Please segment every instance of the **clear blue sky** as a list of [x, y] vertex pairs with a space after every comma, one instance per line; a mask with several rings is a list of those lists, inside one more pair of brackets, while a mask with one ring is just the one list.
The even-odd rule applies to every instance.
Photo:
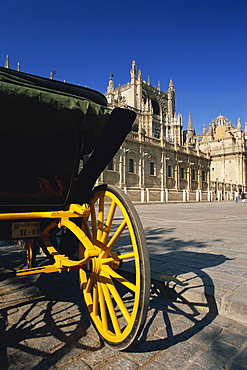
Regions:
[[131, 61], [135, 59], [145, 81], [150, 75], [152, 85], [156, 86], [161, 81], [161, 89], [166, 91], [171, 77], [176, 90], [176, 113], [182, 113], [184, 128], [187, 127], [188, 112], [191, 112], [193, 123], [197, 133], [202, 133], [202, 125], [207, 124], [221, 113], [226, 116], [235, 124], [239, 116], [243, 127], [247, 117], [247, 0], [63, 0], [9, 0], [1, 2], [0, 25], [0, 66], [4, 65], [5, 55], [9, 55], [11, 68], [15, 69], [17, 62], [21, 62], [21, 71], [48, 77], [51, 71], [56, 70], [56, 79], [93, 88], [105, 94], [110, 73], [114, 74], [115, 85], [127, 83], [130, 78]]

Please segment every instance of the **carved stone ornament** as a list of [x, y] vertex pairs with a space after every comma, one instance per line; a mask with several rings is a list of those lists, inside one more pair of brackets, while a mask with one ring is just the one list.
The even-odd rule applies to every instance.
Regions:
[[161, 108], [163, 117], [166, 117], [167, 113], [167, 102], [168, 98], [167, 97], [167, 93], [162, 93], [152, 86], [144, 85], [142, 91], [142, 95], [145, 100], [145, 98], [148, 99], [153, 100], [157, 102]]

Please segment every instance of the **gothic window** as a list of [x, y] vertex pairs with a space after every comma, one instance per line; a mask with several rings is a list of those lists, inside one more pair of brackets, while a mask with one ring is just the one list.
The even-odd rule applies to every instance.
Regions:
[[150, 175], [155, 175], [155, 163], [154, 162], [150, 162]]
[[131, 129], [132, 132], [138, 132], [138, 125], [136, 124], [134, 124]]
[[114, 166], [113, 159], [109, 162], [107, 169], [110, 170], [114, 170]]
[[172, 177], [172, 167], [173, 166], [169, 165], [167, 167], [167, 177]]
[[205, 182], [206, 180], [206, 172], [204, 171], [202, 171], [202, 181]]
[[192, 169], [192, 180], [196, 180], [196, 173], [195, 169]]
[[151, 102], [153, 110], [153, 114], [160, 115], [160, 109], [159, 105], [156, 100], [151, 99]]
[[133, 158], [129, 158], [129, 173], [134, 173], [134, 159]]
[[154, 124], [152, 125], [152, 129], [153, 133], [152, 131], [152, 136], [156, 138], [160, 138], [160, 125], [158, 124]]
[[185, 175], [184, 167], [181, 167], [180, 171], [180, 175], [181, 179], [184, 179]]

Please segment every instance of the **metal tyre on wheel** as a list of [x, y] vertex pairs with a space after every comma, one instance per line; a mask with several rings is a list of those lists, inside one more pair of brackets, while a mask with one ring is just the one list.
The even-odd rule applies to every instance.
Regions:
[[[93, 194], [90, 203], [90, 216], [83, 221], [82, 227], [87, 235], [98, 249], [99, 255], [86, 264], [80, 271], [80, 280], [85, 301], [92, 321], [99, 334], [110, 347], [119, 350], [123, 350], [130, 346], [139, 335], [145, 323], [149, 301], [150, 287], [150, 269], [148, 253], [143, 229], [138, 214], [127, 196], [119, 189], [114, 186], [102, 185], [93, 190]], [[83, 246], [79, 246], [79, 259], [83, 254]]]

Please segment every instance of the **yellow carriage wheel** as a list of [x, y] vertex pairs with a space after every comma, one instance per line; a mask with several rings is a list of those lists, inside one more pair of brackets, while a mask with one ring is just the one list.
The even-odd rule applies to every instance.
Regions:
[[28, 268], [30, 268], [34, 267], [35, 262], [37, 253], [38, 251], [38, 247], [36, 239], [25, 239], [24, 244], [25, 244], [26, 256], [26, 264]]
[[27, 264], [28, 268], [31, 268], [32, 267], [34, 262], [33, 259], [33, 255], [32, 240], [28, 240], [26, 243], [25, 249], [26, 251], [26, 266]]
[[[99, 255], [86, 264], [80, 272], [80, 280], [85, 301], [92, 321], [96, 329], [104, 340], [109, 346], [118, 350], [123, 350], [131, 345], [139, 335], [145, 323], [149, 301], [150, 287], [150, 269], [148, 253], [144, 233], [138, 214], [130, 201], [122, 191], [114, 186], [102, 185], [94, 189], [92, 198], [90, 202], [90, 216], [83, 221], [83, 228], [87, 235], [98, 249]], [[79, 246], [79, 258], [83, 257], [83, 246]]]

